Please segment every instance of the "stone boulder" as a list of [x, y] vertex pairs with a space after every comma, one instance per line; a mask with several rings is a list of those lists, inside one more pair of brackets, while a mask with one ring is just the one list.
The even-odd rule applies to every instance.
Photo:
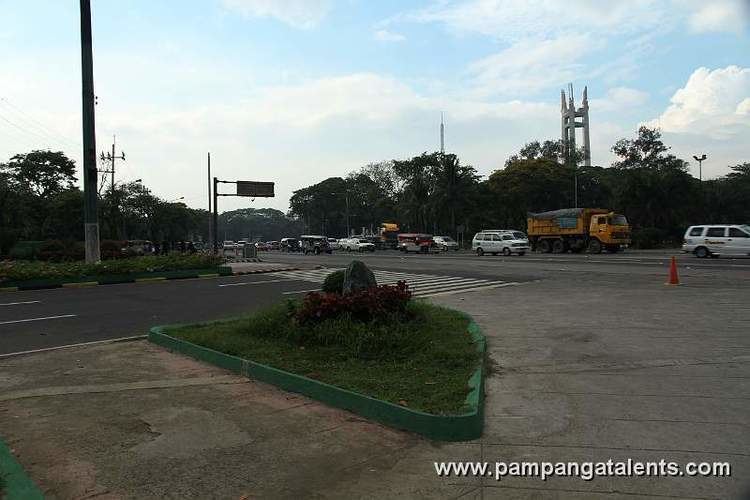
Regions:
[[355, 260], [350, 263], [345, 272], [343, 286], [343, 294], [348, 294], [357, 291], [366, 289], [377, 285], [375, 277], [373, 273], [362, 261]]

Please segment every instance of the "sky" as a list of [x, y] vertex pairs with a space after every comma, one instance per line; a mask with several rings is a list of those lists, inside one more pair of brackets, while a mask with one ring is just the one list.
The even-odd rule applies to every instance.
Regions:
[[[658, 126], [673, 153], [690, 162], [691, 172], [698, 176], [693, 154], [707, 154], [703, 178], [721, 177], [733, 165], [750, 160], [750, 2], [744, 0], [452, 0], [92, 0], [97, 151], [109, 151], [114, 134], [127, 160], [116, 165], [118, 183], [141, 179], [156, 195], [200, 208], [208, 208], [206, 157], [211, 152], [212, 174], [224, 180], [275, 181], [277, 197], [265, 199], [222, 197], [219, 210], [271, 207], [286, 211], [292, 191], [334, 176], [343, 176], [369, 163], [410, 157], [439, 149], [439, 116], [444, 112], [446, 149], [487, 177], [528, 141], [560, 138], [560, 91], [572, 82], [577, 106], [584, 86], [588, 87], [593, 165], [609, 166], [614, 159], [610, 149], [618, 138], [633, 138], [639, 125]], [[61, 150], [81, 164], [81, 94], [79, 2], [72, 0], [0, 0], [0, 162], [33, 149]]]

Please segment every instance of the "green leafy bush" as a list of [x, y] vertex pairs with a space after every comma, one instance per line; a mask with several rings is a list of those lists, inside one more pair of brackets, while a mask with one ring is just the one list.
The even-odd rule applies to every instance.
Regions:
[[0, 283], [7, 281], [22, 281], [26, 280], [75, 278], [138, 273], [145, 273], [192, 269], [202, 269], [215, 268], [223, 263], [223, 259], [217, 256], [196, 254], [190, 255], [170, 254], [163, 256], [147, 256], [124, 259], [102, 261], [96, 264], [88, 264], [83, 261], [67, 262], [15, 261], [0, 262]]
[[13, 245], [9, 251], [9, 258], [17, 260], [32, 260], [36, 259], [40, 247], [45, 241], [18, 241]]
[[345, 275], [345, 270], [339, 270], [327, 275], [323, 283], [322, 290], [326, 293], [332, 293], [341, 294], [343, 290], [343, 286]]

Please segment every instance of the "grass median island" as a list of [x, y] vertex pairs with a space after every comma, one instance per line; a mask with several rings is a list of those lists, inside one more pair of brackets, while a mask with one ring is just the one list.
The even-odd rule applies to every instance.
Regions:
[[31, 280], [54, 280], [113, 275], [122, 275], [136, 273], [150, 273], [196, 269], [202, 269], [215, 268], [223, 263], [223, 259], [219, 256], [196, 254], [192, 255], [176, 254], [157, 256], [145, 256], [111, 260], [105, 260], [95, 264], [88, 264], [83, 261], [65, 262], [19, 261], [8, 261], [0, 262], [0, 286], [6, 282], [19, 282]]
[[[247, 316], [220, 323], [168, 328], [166, 334], [192, 343], [413, 409], [439, 415], [458, 414], [464, 411], [470, 377], [482, 362], [468, 330], [469, 319], [459, 312], [410, 299], [407, 291], [406, 300], [395, 308], [386, 306], [398, 302], [387, 297], [395, 287], [377, 287], [352, 296], [370, 295], [359, 305], [355, 304], [359, 299], [333, 299], [337, 294], [310, 294], [302, 301], [289, 301]], [[374, 302], [386, 305], [375, 312], [371, 306]], [[350, 300], [343, 307], [335, 301]]]

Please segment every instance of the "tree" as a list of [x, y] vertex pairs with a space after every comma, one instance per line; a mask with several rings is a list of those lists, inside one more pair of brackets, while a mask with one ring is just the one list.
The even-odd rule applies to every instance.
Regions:
[[67, 157], [63, 152], [58, 152], [35, 150], [29, 153], [15, 155], [6, 164], [0, 164], [0, 171], [8, 172], [17, 182], [27, 185], [38, 196], [45, 198], [67, 189], [71, 189], [76, 180], [75, 173], [75, 162]]

